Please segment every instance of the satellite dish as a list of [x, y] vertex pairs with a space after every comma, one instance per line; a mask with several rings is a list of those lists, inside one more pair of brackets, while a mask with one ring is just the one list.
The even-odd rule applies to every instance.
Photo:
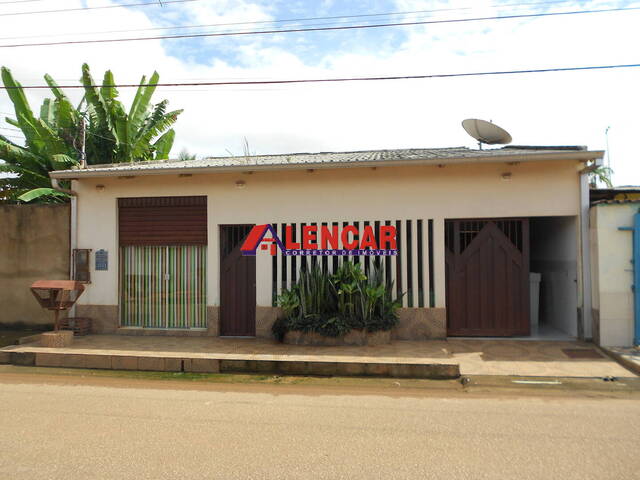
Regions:
[[511, 143], [512, 139], [511, 135], [505, 130], [493, 123], [478, 119], [466, 119], [461, 123], [467, 133], [478, 141], [480, 150], [482, 147], [482, 143], [491, 145], [498, 144], [506, 144]]

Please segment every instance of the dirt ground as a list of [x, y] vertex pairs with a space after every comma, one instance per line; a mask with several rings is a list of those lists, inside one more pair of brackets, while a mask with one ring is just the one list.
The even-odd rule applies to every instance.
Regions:
[[[472, 378], [466, 386], [447, 381], [394, 381], [390, 379], [341, 379], [297, 377], [263, 378], [252, 376], [210, 377], [169, 379], [158, 376], [101, 376], [77, 370], [75, 375], [52, 369], [46, 374], [25, 366], [0, 369], [0, 422], [3, 434], [0, 438], [0, 478], [39, 480], [112, 479], [256, 479], [279, 478], [358, 479], [384, 478], [413, 479], [530, 479], [597, 480], [636, 478], [639, 467], [636, 436], [640, 423], [640, 401], [624, 382], [572, 383], [564, 379], [537, 379], [537, 384], [515, 384], [520, 391], [501, 392], [500, 378]], [[572, 386], [562, 397], [545, 396], [545, 391]], [[597, 391], [598, 385], [624, 390], [619, 392]], [[539, 393], [535, 396], [523, 395], [527, 388]]]

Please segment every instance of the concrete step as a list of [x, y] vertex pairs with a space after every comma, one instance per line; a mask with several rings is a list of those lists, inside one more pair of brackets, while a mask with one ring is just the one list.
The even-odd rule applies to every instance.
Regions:
[[29, 346], [10, 347], [0, 350], [0, 363], [27, 366], [151, 371], [213, 373], [258, 373], [288, 375], [349, 376], [366, 376], [404, 378], [453, 379], [460, 377], [460, 369], [458, 364], [448, 363], [424, 363], [392, 362], [338, 361], [302, 360], [284, 355], [234, 354], [193, 354], [173, 352], [126, 352], [126, 354], [100, 351], [84, 351], [30, 347]]

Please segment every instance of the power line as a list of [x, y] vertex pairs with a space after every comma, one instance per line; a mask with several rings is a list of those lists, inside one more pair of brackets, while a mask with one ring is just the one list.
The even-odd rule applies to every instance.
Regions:
[[104, 6], [74, 8], [68, 9], [45, 10], [37, 11], [16, 12], [6, 13], [0, 13], [0, 16], [15, 16], [39, 14], [63, 13], [77, 11], [84, 11], [102, 9], [107, 9], [128, 7], [147, 6], [161, 6], [168, 4], [201, 1], [199, 0], [162, 0], [161, 4], [156, 1], [152, 2], [129, 4], [120, 4]]
[[11, 0], [9, 1], [2, 1], [1, 0], [0, 5], [9, 4], [31, 3], [45, 1], [47, 0]]
[[[405, 80], [446, 78], [465, 77], [511, 75], [541, 73], [599, 70], [609, 70], [623, 68], [633, 68], [640, 67], [640, 63], [624, 64], [574, 67], [562, 67], [535, 69], [493, 71], [458, 73], [393, 76], [363, 77], [350, 77], [315, 79], [266, 80], [256, 81], [209, 82], [169, 83], [160, 83], [97, 85], [89, 86], [95, 88], [107, 87], [122, 88], [137, 88], [143, 86], [165, 87], [188, 86], [210, 86], [243, 85], [288, 84], [321, 83], [355, 82], [362, 81]], [[49, 85], [27, 85], [29, 86], [12, 87], [0, 86], [0, 89], [48, 89]], [[83, 85], [60, 85], [59, 88], [76, 89], [86, 87]]]
[[0, 45], [0, 48], [7, 48], [41, 46], [66, 45], [123, 42], [150, 40], [162, 40], [192, 38], [233, 36], [308, 32], [329, 31], [405, 26], [412, 26], [432, 24], [440, 24], [481, 21], [547, 17], [556, 16], [563, 16], [583, 14], [606, 13], [625, 11], [640, 10], [640, 7], [621, 7], [607, 9], [541, 13], [511, 15], [454, 19], [418, 21], [360, 25], [340, 26], [309, 28], [277, 29], [270, 30], [206, 33], [189, 34], [111, 39], [82, 40], [51, 42], [44, 42], [21, 44], [12, 44]]
[[[479, 7], [459, 7], [455, 8], [447, 8], [398, 12], [393, 12], [370, 14], [347, 15], [283, 19], [241, 22], [232, 22], [211, 24], [189, 25], [181, 25], [165, 27], [158, 27], [134, 29], [81, 32], [70, 32], [53, 35], [34, 35], [14, 37], [0, 37], [1, 40], [48, 37], [76, 35], [87, 35], [136, 32], [187, 29], [249, 25], [303, 22], [322, 20], [344, 20], [377, 17], [409, 15], [458, 11], [477, 10]], [[561, 3], [566, 3], [574, 0], [554, 0], [550, 1], [521, 3], [501, 4], [491, 5], [482, 8], [497, 8], [510, 7], [554, 5]]]
[[9, 4], [31, 3], [45, 1], [47, 0], [11, 0], [9, 1], [2, 1], [1, 0], [0, 5]]

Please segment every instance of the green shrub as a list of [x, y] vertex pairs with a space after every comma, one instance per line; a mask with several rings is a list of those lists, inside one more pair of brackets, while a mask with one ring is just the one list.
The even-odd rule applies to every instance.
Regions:
[[325, 336], [334, 337], [343, 335], [354, 329], [364, 329], [370, 332], [389, 330], [398, 323], [397, 310], [401, 305], [398, 299], [394, 300], [392, 296], [394, 291], [393, 282], [386, 282], [383, 268], [373, 267], [368, 277], [362, 270], [360, 265], [344, 260], [335, 273], [331, 274], [316, 266], [300, 272], [298, 282], [287, 290], [283, 290], [278, 299], [278, 304], [284, 315], [273, 324], [272, 331], [276, 338], [281, 341], [287, 331], [315, 332]]

